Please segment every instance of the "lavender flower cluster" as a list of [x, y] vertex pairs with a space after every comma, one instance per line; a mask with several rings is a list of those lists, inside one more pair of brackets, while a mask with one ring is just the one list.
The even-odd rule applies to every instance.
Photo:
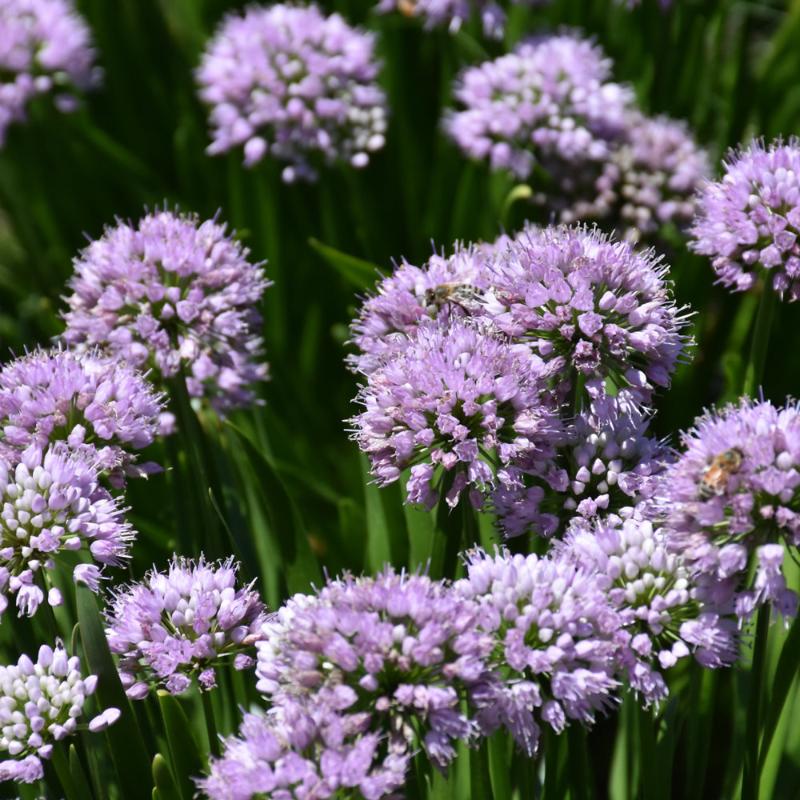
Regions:
[[288, 163], [282, 174], [284, 181], [316, 180], [318, 164], [344, 161], [357, 168], [365, 167], [371, 154], [383, 147], [387, 114], [384, 94], [375, 81], [379, 69], [373, 53], [375, 39], [369, 34], [349, 26], [338, 13], [325, 17], [316, 6], [301, 7], [279, 4], [266, 8], [252, 7], [241, 15], [229, 15], [211, 41], [196, 72], [202, 100], [211, 107], [210, 118], [213, 140], [207, 151], [215, 155], [243, 145], [245, 165], [253, 165], [267, 155]]
[[768, 604], [788, 618], [797, 615], [798, 595], [788, 587], [782, 570], [785, 553], [794, 553], [800, 543], [800, 494], [800, 411], [795, 402], [779, 409], [767, 401], [744, 401], [704, 415], [683, 438], [683, 453], [666, 471], [655, 497], [669, 535], [670, 549], [682, 554], [701, 595], [711, 604], [723, 608], [732, 605], [739, 619], [746, 622], [758, 607]]
[[9, 125], [25, 119], [28, 107], [36, 97], [52, 93], [57, 109], [66, 112], [74, 110], [77, 104], [77, 94], [97, 86], [102, 72], [95, 66], [95, 54], [91, 41], [91, 34], [83, 18], [77, 13], [71, 0], [0, 0], [0, 138], [0, 147], [4, 145]]
[[78, 348], [100, 347], [110, 355], [141, 369], [151, 370], [151, 380], [184, 379], [190, 396], [207, 400], [220, 412], [254, 403], [253, 384], [268, 377], [260, 334], [261, 318], [257, 307], [267, 285], [261, 265], [248, 262], [248, 250], [227, 234], [225, 225], [215, 220], [200, 221], [196, 216], [163, 211], [144, 216], [136, 226], [120, 222], [88, 246], [76, 260], [66, 315], [64, 341]]
[[153, 685], [162, 686], [171, 693], [180, 694], [187, 690], [195, 677], [202, 690], [216, 687], [216, 668], [230, 662], [236, 670], [248, 669], [254, 662], [248, 652], [261, 637], [261, 627], [265, 620], [263, 605], [251, 586], [240, 589], [235, 587], [236, 567], [232, 558], [219, 564], [210, 564], [201, 559], [195, 563], [175, 556], [164, 574], [153, 569], [143, 580], [115, 592], [106, 611], [108, 644], [112, 652], [120, 656], [119, 669], [128, 696], [134, 699], [144, 699]]
[[720, 182], [707, 182], [700, 193], [698, 213], [691, 230], [693, 238], [691, 245], [696, 252], [709, 257], [721, 284], [736, 291], [750, 290], [759, 279], [767, 280], [775, 291], [793, 301], [800, 298], [800, 152], [800, 142], [792, 138], [787, 144], [780, 141], [767, 145], [759, 141], [753, 142], [750, 146], [732, 154], [725, 164], [725, 175]]
[[[61, 643], [57, 642], [55, 648], [45, 645], [40, 647], [36, 661], [23, 654], [15, 665], [0, 666], [0, 753], [7, 753], [10, 758], [0, 761], [0, 781], [11, 780], [20, 783], [34, 783], [44, 776], [42, 760], [50, 759], [55, 744], [79, 730], [79, 719], [85, 712], [84, 706], [97, 687], [98, 678], [94, 675], [82, 677], [80, 661], [76, 656], [69, 657]], [[100, 732], [116, 721], [120, 715], [119, 709], [109, 707], [93, 718], [87, 725], [90, 732]]]
[[661, 534], [646, 520], [634, 517], [600, 524], [596, 538], [588, 529], [576, 530], [551, 556], [469, 553], [466, 578], [454, 583], [385, 570], [376, 577], [332, 579], [315, 594], [294, 596], [263, 627], [258, 656], [258, 687], [272, 707], [265, 715], [246, 714], [239, 735], [226, 740], [223, 756], [212, 760], [209, 775], [197, 783], [212, 800], [241, 800], [273, 791], [287, 797], [331, 797], [353, 788], [366, 798], [387, 797], [404, 785], [412, 754], [421, 749], [435, 765], [444, 768], [454, 759], [458, 740], [472, 746], [501, 727], [510, 730], [523, 753], [535, 756], [544, 723], [559, 734], [571, 722], [587, 725], [616, 704], [624, 684], [643, 694], [644, 703], [660, 702], [668, 693], [662, 672], [693, 652], [702, 664], [713, 667], [729, 663], [736, 653], [735, 624], [714, 615], [693, 595], [680, 557], [667, 554]]
[[665, 447], [646, 435], [650, 414], [646, 407], [657, 387], [664, 387], [689, 341], [684, 333], [686, 315], [673, 303], [663, 264], [653, 256], [584, 228], [528, 228], [513, 238], [503, 237], [493, 244], [458, 249], [449, 260], [435, 255], [425, 269], [403, 263], [366, 301], [353, 326], [353, 341], [361, 351], [350, 362], [366, 378], [357, 398], [365, 409], [353, 419], [354, 437], [370, 459], [376, 480], [382, 485], [399, 479], [406, 469], [407, 500], [431, 507], [443, 490], [453, 506], [467, 486], [473, 506], [493, 505], [507, 536], [535, 531], [548, 536], [562, 528], [573, 512], [589, 517], [633, 504], [633, 497], [645, 492], [669, 455]]
[[571, 31], [524, 41], [510, 53], [464, 71], [457, 82], [455, 96], [462, 108], [447, 116], [445, 129], [459, 148], [470, 158], [487, 161], [492, 170], [505, 170], [521, 181], [532, 177], [536, 190], [533, 198], [551, 215], [555, 212], [561, 222], [595, 221], [633, 241], [656, 236], [665, 224], [684, 229], [691, 221], [695, 209], [694, 194], [709, 172], [708, 158], [693, 140], [685, 124], [660, 117], [649, 119], [636, 109], [631, 89], [610, 80], [611, 62], [594, 43]]

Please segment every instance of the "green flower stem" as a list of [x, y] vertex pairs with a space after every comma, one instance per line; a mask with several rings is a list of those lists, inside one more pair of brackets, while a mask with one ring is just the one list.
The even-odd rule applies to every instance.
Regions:
[[745, 374], [743, 389], [743, 394], [747, 396], [754, 396], [755, 392], [760, 388], [763, 378], [771, 328], [777, 301], [777, 294], [773, 288], [771, 274], [763, 284], [756, 317], [749, 360]]
[[70, 770], [65, 748], [62, 743], [58, 743], [53, 749], [51, 760], [66, 800], [87, 800], [87, 798], [82, 798], [76, 787]]
[[750, 677], [749, 699], [747, 713], [747, 722], [745, 730], [746, 743], [744, 755], [744, 770], [741, 796], [742, 800], [758, 800], [760, 776], [759, 751], [761, 727], [761, 700], [771, 609], [769, 604], [764, 604], [758, 611]]
[[441, 496], [436, 510], [435, 525], [432, 534], [429, 574], [431, 578], [438, 579], [444, 578], [451, 579], [455, 577], [459, 566], [458, 560], [459, 552], [480, 543], [480, 532], [475, 511], [469, 501], [466, 490], [463, 492], [456, 507], [452, 508], [447, 504], [446, 496], [452, 485], [453, 476], [447, 473], [441, 483], [440, 490]]
[[201, 695], [203, 711], [210, 751], [213, 756], [218, 757], [220, 754], [220, 743], [211, 694], [209, 691], [201, 691]]

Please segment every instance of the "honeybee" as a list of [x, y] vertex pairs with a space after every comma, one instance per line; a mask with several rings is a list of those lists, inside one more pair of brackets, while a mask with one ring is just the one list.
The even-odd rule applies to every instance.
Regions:
[[416, 2], [413, 0], [398, 0], [397, 5], [398, 10], [404, 15], [408, 17], [412, 17], [416, 12]]
[[727, 487], [730, 477], [740, 470], [743, 459], [743, 453], [737, 448], [731, 448], [715, 456], [711, 463], [704, 472], [699, 487], [699, 496], [703, 499], [708, 499], [715, 495], [720, 495], [724, 493]]
[[459, 306], [469, 313], [474, 313], [480, 309], [482, 298], [481, 292], [475, 287], [469, 284], [454, 282], [447, 282], [425, 291], [424, 303], [430, 313], [434, 313], [446, 303], [451, 303]]

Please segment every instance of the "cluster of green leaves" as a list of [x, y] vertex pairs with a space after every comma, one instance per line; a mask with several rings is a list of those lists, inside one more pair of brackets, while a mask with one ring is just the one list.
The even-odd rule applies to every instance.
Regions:
[[[179, 390], [170, 394], [182, 431], [148, 455], [171, 468], [164, 474], [131, 484], [126, 495], [138, 533], [130, 579], [172, 554], [222, 556], [234, 551], [270, 606], [322, 579], [323, 571], [375, 571], [386, 562], [414, 568], [432, 559], [434, 571], [448, 571], [456, 553], [431, 534], [437, 528], [459, 532], [463, 521], [404, 506], [398, 486], [378, 490], [345, 430], [357, 381], [344, 367], [347, 329], [358, 299], [401, 256], [415, 263], [456, 240], [490, 239], [521, 224], [532, 208], [510, 178], [466, 161], [442, 134], [441, 117], [451, 101], [453, 79], [462, 67], [498, 55], [526, 35], [568, 24], [593, 34], [615, 61], [615, 78], [632, 83], [645, 110], [687, 119], [715, 160], [740, 141], [800, 132], [800, 1], [675, 0], [669, 14], [648, 0], [632, 11], [614, 0], [557, 0], [541, 10], [511, 5], [506, 41], [486, 43], [475, 24], [452, 36], [398, 16], [377, 16], [368, 1], [338, 0], [321, 4], [377, 31], [391, 113], [387, 145], [364, 172], [329, 168], [315, 185], [283, 185], [275, 163], [244, 170], [238, 152], [222, 158], [207, 157], [206, 114], [197, 99], [192, 75], [204, 43], [225, 13], [245, 3], [208, 0], [78, 0], [97, 41], [105, 83], [75, 115], [55, 114], [44, 99], [32, 109], [28, 124], [14, 126], [0, 157], [0, 344], [17, 352], [60, 333], [58, 311], [75, 252], [117, 217], [137, 218], [145, 208], [165, 204], [228, 220], [274, 280], [264, 299], [265, 335], [273, 379], [262, 389], [266, 404], [224, 420], [195, 414]], [[506, 797], [590, 798], [734, 797], [747, 744], [760, 730], [746, 732], [747, 668], [716, 675], [688, 666], [674, 675], [672, 699], [655, 715], [641, 711], [632, 697], [586, 737], [581, 730], [545, 739], [546, 764], [526, 762], [502, 736], [459, 762], [448, 778], [419, 776], [411, 792], [421, 797]], [[101, 736], [82, 735], [56, 753], [49, 779], [53, 796], [188, 799], [211, 746], [200, 699], [156, 696], [131, 708], [124, 696], [103, 638], [98, 606], [91, 594], [71, 591], [51, 624], [19, 622], [7, 613], [0, 629], [0, 651], [7, 662], [58, 632], [100, 677], [99, 702], [125, 709], [121, 722]], [[736, 396], [744, 379], [748, 338], [757, 307], [753, 296], [735, 297], [714, 286], [711, 270], [677, 238], [666, 253], [680, 304], [691, 304], [698, 347], [659, 403], [658, 432], [672, 437], [707, 404]], [[760, 747], [762, 797], [790, 797], [800, 778], [800, 731], [789, 723], [800, 710], [800, 690], [794, 678], [800, 652], [800, 631], [774, 630], [766, 656], [762, 687], [769, 687]], [[800, 331], [791, 308], [781, 308], [772, 331], [783, 346], [767, 353], [765, 392], [778, 401], [796, 389], [797, 374], [782, 358], [800, 347]], [[249, 676], [224, 674], [212, 702], [220, 733], [235, 731], [239, 707], [257, 699]], [[470, 540], [491, 544], [496, 538], [490, 519], [482, 517]], [[38, 796], [5, 786], [0, 793]]]

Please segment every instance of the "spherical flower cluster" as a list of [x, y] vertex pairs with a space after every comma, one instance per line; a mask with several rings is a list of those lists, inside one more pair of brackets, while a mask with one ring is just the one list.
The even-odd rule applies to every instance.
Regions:
[[251, 586], [236, 589], [237, 566], [232, 559], [217, 564], [174, 557], [166, 573], [152, 570], [143, 581], [124, 588], [115, 594], [106, 613], [108, 643], [112, 652], [120, 656], [120, 675], [129, 697], [140, 700], [146, 697], [152, 684], [162, 686], [175, 695], [187, 690], [195, 677], [203, 690], [210, 690], [216, 686], [216, 666], [231, 662], [239, 670], [252, 666], [253, 658], [248, 654], [260, 636], [260, 628], [265, 619], [264, 606]]
[[[371, 375], [357, 398], [366, 408], [352, 421], [359, 446], [369, 456], [375, 477], [382, 486], [398, 479], [402, 470], [411, 468], [407, 488], [409, 501], [432, 507], [438, 500], [443, 486], [446, 501], [454, 507], [465, 489], [473, 505], [479, 508], [497, 480], [503, 481], [503, 467], [548, 443], [558, 422], [545, 391], [548, 374], [543, 362], [524, 345], [512, 345], [500, 337], [455, 319], [447, 325], [428, 324], [420, 327], [401, 352], [385, 360]], [[443, 480], [443, 473], [450, 473], [450, 480]]]
[[316, 164], [343, 160], [358, 168], [366, 166], [370, 154], [382, 148], [387, 125], [385, 95], [376, 82], [378, 65], [374, 57], [374, 36], [349, 26], [338, 13], [325, 17], [316, 6], [301, 7], [279, 4], [265, 8], [253, 6], [242, 15], [229, 15], [210, 42], [197, 73], [201, 99], [211, 107], [210, 118], [213, 140], [207, 151], [216, 155], [243, 144], [245, 164], [253, 165], [267, 155], [289, 164], [283, 171], [283, 181], [316, 179]]
[[90, 89], [99, 82], [100, 72], [94, 65], [95, 53], [92, 47], [90, 32], [84, 20], [76, 13], [72, 0], [0, 0], [0, 128], [0, 147], [4, 144], [8, 127], [14, 122], [25, 119], [27, 107], [36, 96], [52, 93], [57, 107], [62, 111], [72, 111], [77, 103], [74, 93]]
[[528, 178], [537, 162], [545, 164], [549, 158], [586, 161], [605, 160], [610, 152], [610, 143], [622, 133], [633, 97], [629, 89], [608, 80], [611, 64], [596, 45], [570, 32], [524, 41], [511, 53], [467, 70], [461, 75], [455, 90], [456, 98], [465, 108], [451, 114], [446, 121], [446, 130], [460, 148], [471, 158], [488, 160], [492, 169], [506, 169], [522, 180]]
[[704, 607], [696, 597], [687, 568], [679, 554], [669, 552], [665, 535], [639, 513], [633, 513], [625, 519], [610, 515], [594, 523], [575, 522], [563, 543], [558, 546], [559, 557], [570, 559], [586, 572], [597, 573], [612, 605], [618, 610], [622, 624], [621, 640], [624, 644], [620, 658], [628, 682], [634, 690], [641, 693], [646, 703], [658, 702], [667, 695], [668, 689], [659, 669], [667, 669], [692, 653], [703, 666], [713, 668], [732, 664], [737, 655], [735, 622]]
[[[78, 657], [69, 657], [60, 642], [53, 648], [42, 644], [35, 662], [25, 654], [21, 656], [16, 665], [0, 666], [0, 752], [11, 757], [0, 762], [0, 781], [9, 780], [32, 784], [43, 777], [42, 759], [49, 759], [55, 743], [76, 732], [79, 728], [78, 718], [83, 714], [87, 698], [94, 693], [97, 683], [97, 676], [82, 677]], [[94, 733], [103, 730], [119, 718], [120, 710], [109, 708], [90, 721], [87, 728]]]
[[[0, 460], [0, 615], [7, 609], [9, 596], [15, 595], [20, 614], [33, 615], [45, 598], [44, 588], [49, 584], [48, 572], [55, 567], [55, 560], [66, 553], [86, 552], [96, 564], [80, 563], [73, 568], [73, 578], [98, 591], [102, 565], [120, 566], [125, 560], [135, 533], [123, 517], [119, 502], [98, 484], [98, 475], [95, 467], [69, 452], [64, 444], [55, 444], [44, 452], [34, 445], [25, 450], [19, 462], [10, 463]], [[52, 586], [46, 596], [50, 605], [56, 606], [62, 603], [61, 591]]]
[[248, 262], [248, 250], [228, 235], [225, 226], [215, 220], [201, 221], [195, 216], [164, 211], [146, 215], [136, 226], [120, 222], [87, 247], [76, 260], [66, 315], [65, 341], [76, 346], [95, 345], [137, 367], [149, 369], [163, 380], [184, 374], [190, 396], [206, 398], [220, 411], [254, 402], [252, 383], [266, 379], [267, 368], [262, 359], [261, 318], [257, 307], [267, 285], [261, 266]]
[[472, 739], [478, 731], [461, 706], [469, 690], [485, 678], [485, 662], [494, 642], [478, 628], [478, 607], [473, 601], [454, 595], [449, 586], [420, 575], [395, 574], [389, 567], [375, 578], [344, 577], [327, 583], [315, 596], [295, 595], [264, 627], [264, 637], [258, 646], [258, 688], [277, 705], [286, 697], [309, 696], [312, 707], [333, 704], [336, 712], [361, 727], [361, 731], [382, 736], [381, 754], [411, 755], [421, 746], [433, 762], [443, 768], [455, 757], [454, 741]]
[[420, 268], [405, 261], [389, 276], [381, 280], [374, 295], [367, 297], [351, 327], [353, 342], [360, 352], [349, 361], [355, 370], [367, 375], [376, 369], [383, 359], [400, 352], [420, 324], [430, 319], [446, 321], [453, 317], [480, 315], [482, 311], [482, 295], [489, 287], [489, 264], [496, 251], [506, 243], [506, 237], [501, 237], [496, 243], [463, 246], [457, 243], [451, 257], [435, 254]]
[[367, 800], [373, 800], [396, 793], [405, 782], [408, 757], [390, 754], [376, 764], [376, 753], [381, 743], [379, 735], [372, 733], [361, 734], [349, 728], [344, 719], [327, 708], [309, 704], [305, 709], [298, 703], [291, 703], [273, 710], [266, 716], [245, 713], [239, 736], [227, 738], [222, 756], [211, 760], [209, 775], [198, 782], [199, 789], [211, 800], [246, 800], [258, 796], [282, 797], [288, 800], [312, 798], [323, 800], [354, 791]]
[[591, 518], [632, 506], [652, 493], [656, 478], [671, 458], [671, 453], [664, 443], [647, 434], [651, 414], [634, 401], [629, 391], [623, 390], [612, 397], [592, 386], [591, 391], [596, 393], [586, 409], [581, 410], [572, 421], [564, 424], [553, 453], [535, 454], [518, 462], [513, 480], [508, 480], [495, 491], [492, 500], [501, 530], [508, 538], [532, 532], [548, 537], [561, 532], [572, 517]]
[[457, 583], [455, 588], [464, 596], [481, 605], [481, 629], [492, 634], [496, 642], [494, 664], [503, 681], [488, 681], [474, 699], [479, 707], [477, 720], [484, 734], [489, 735], [502, 726], [508, 728], [521, 748], [531, 757], [536, 752], [540, 735], [540, 723], [546, 723], [559, 734], [571, 720], [591, 725], [596, 713], [613, 705], [618, 684], [614, 676], [618, 647], [616, 639], [621, 623], [618, 612], [612, 607], [597, 574], [584, 572], [567, 560], [498, 553], [493, 556], [478, 551], [468, 554], [467, 578]]
[[533, 349], [560, 369], [561, 390], [573, 388], [577, 375], [588, 381], [597, 377], [610, 378], [617, 387], [630, 386], [636, 400], [648, 402], [655, 387], [668, 387], [671, 374], [689, 341], [683, 331], [688, 319], [675, 305], [666, 275], [667, 267], [651, 251], [639, 252], [627, 243], [614, 241], [594, 229], [559, 227], [540, 229], [527, 227], [492, 262], [491, 293], [484, 298], [484, 307], [496, 326], [515, 341], [528, 341]]
[[721, 181], [707, 183], [699, 195], [697, 216], [691, 230], [693, 237], [691, 245], [696, 252], [710, 257], [712, 265], [722, 284], [736, 291], [745, 291], [753, 287], [761, 274], [770, 280], [773, 287], [782, 297], [786, 293], [792, 302], [800, 297], [800, 142], [792, 138], [787, 144], [776, 142], [768, 146], [756, 141], [740, 152], [731, 154]]
[[724, 609], [732, 602], [739, 620], [748, 620], [758, 606], [769, 603], [787, 618], [797, 614], [798, 596], [787, 587], [782, 568], [786, 548], [792, 553], [800, 544], [800, 408], [793, 402], [780, 409], [767, 402], [743, 401], [704, 415], [683, 438], [683, 453], [665, 472], [655, 493], [673, 551], [681, 554], [694, 582], [700, 586], [703, 599], [713, 606]]
[[127, 475], [145, 474], [156, 467], [148, 464], [136, 465], [133, 450], [143, 449], [152, 443], [158, 434], [168, 430], [169, 418], [163, 414], [163, 399], [140, 373], [119, 359], [109, 358], [94, 351], [78, 353], [60, 349], [35, 351], [4, 366], [0, 373], [0, 456], [13, 463], [31, 444], [44, 450], [51, 442], [66, 441], [71, 450], [82, 454], [102, 470]]
[[594, 220], [606, 228], [613, 228], [627, 240], [634, 242], [653, 237], [668, 223], [682, 230], [691, 222], [695, 211], [695, 194], [710, 173], [709, 157], [697, 144], [684, 123], [663, 117], [647, 118], [637, 112], [632, 114], [627, 133], [612, 150], [608, 160], [576, 171], [573, 164], [566, 163], [549, 165], [553, 187], [538, 198], [549, 209], [557, 208], [559, 220], [566, 223]]

